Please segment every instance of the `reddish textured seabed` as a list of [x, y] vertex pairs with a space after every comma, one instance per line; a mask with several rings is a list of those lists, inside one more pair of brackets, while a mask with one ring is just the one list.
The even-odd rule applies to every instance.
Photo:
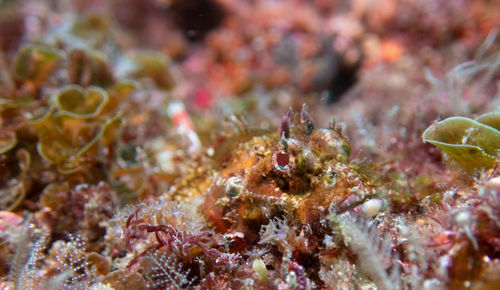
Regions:
[[500, 289], [500, 49], [499, 1], [431, 0], [116, 0], [68, 1], [0, 0], [0, 289], [268, 289], [291, 290], [320, 289]]

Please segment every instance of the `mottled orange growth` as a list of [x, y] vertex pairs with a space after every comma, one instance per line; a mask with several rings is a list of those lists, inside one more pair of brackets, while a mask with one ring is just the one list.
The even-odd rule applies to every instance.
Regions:
[[[289, 114], [282, 119], [280, 130], [281, 136], [276, 133], [251, 138], [225, 153], [228, 155], [218, 178], [207, 191], [204, 207], [207, 216], [219, 230], [243, 232], [248, 242], [256, 239], [260, 225], [267, 224], [270, 218], [284, 216], [295, 219], [302, 224], [309, 223], [314, 224], [324, 217], [332, 204], [340, 212], [350, 210], [375, 195], [375, 191], [366, 178], [351, 167], [349, 163], [350, 146], [340, 132], [332, 129], [314, 129], [311, 119], [306, 121], [303, 115], [301, 123], [299, 114]], [[343, 202], [351, 196], [352, 202]]]
[[233, 165], [235, 166], [233, 167], [229, 167], [221, 172], [223, 177], [228, 177], [232, 176], [235, 172], [243, 172], [247, 169], [251, 168], [256, 162], [258, 157], [254, 154], [245, 154], [245, 152], [241, 152], [234, 153], [237, 155], [232, 157], [239, 162]]
[[395, 62], [397, 61], [403, 56], [404, 52], [404, 48], [397, 42], [393, 40], [389, 39], [382, 41], [381, 46], [382, 54], [382, 58], [384, 61], [391, 62]]

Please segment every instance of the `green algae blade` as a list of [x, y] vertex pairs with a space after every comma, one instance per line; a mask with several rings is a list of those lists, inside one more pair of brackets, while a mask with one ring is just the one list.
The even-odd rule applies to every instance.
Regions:
[[481, 123], [492, 127], [500, 131], [500, 112], [491, 112], [482, 115], [477, 118], [476, 120]]
[[15, 132], [6, 130], [5, 132], [0, 133], [0, 154], [3, 154], [14, 148], [17, 143], [17, 140]]
[[425, 130], [422, 136], [424, 141], [435, 145], [466, 169], [470, 171], [481, 168], [491, 168], [495, 163], [497, 153], [500, 148], [500, 132], [492, 127], [471, 119], [463, 117], [451, 117], [436, 123]]
[[16, 58], [12, 70], [13, 79], [20, 81], [33, 81], [37, 86], [50, 76], [50, 75], [56, 68], [58, 62], [62, 59], [60, 51], [51, 48], [33, 45], [26, 45], [20, 49], [16, 56]]
[[60, 113], [74, 118], [87, 119], [97, 117], [108, 101], [109, 98], [107, 92], [98, 87], [89, 87], [85, 89], [77, 85], [68, 85], [59, 92], [55, 97], [55, 104]]

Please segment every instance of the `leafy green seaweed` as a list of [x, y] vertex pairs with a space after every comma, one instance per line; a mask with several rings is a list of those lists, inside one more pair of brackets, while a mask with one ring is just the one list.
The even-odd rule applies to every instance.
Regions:
[[424, 141], [436, 146], [467, 170], [473, 170], [483, 168], [490, 168], [494, 166], [497, 155], [500, 149], [500, 132], [497, 128], [499, 119], [498, 113], [490, 113], [481, 116], [476, 120], [464, 117], [451, 117], [439, 122], [435, 123], [425, 130], [422, 136]]

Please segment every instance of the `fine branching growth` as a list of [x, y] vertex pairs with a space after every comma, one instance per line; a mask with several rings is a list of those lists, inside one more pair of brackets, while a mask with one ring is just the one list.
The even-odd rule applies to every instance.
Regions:
[[[492, 81], [500, 66], [500, 51], [492, 51], [498, 32], [497, 30], [493, 30], [478, 49], [473, 60], [467, 61], [456, 66], [447, 73], [444, 79], [440, 79], [433, 75], [429, 69], [426, 70], [426, 78], [432, 84], [433, 92], [427, 96], [429, 100], [442, 102], [439, 107], [442, 114], [470, 114], [477, 110], [479, 106], [483, 106], [488, 102], [487, 91], [488, 85], [491, 85]], [[500, 93], [497, 88], [493, 99], [497, 99]]]
[[48, 238], [48, 234], [44, 232], [39, 233], [37, 237], [32, 240], [29, 228], [29, 219], [19, 237], [18, 246], [13, 261], [13, 265], [10, 277], [14, 284], [16, 289], [40, 289], [44, 290], [55, 289], [87, 289], [93, 284], [93, 269], [89, 269], [89, 265], [86, 259], [86, 255], [83, 251], [85, 244], [81, 236], [70, 236], [70, 242], [55, 243], [55, 248], [56, 269], [59, 273], [50, 277], [46, 277], [40, 270], [45, 256], [44, 251], [46, 249]]
[[34, 241], [32, 241], [32, 234], [30, 228], [30, 224], [31, 218], [28, 218], [18, 238], [16, 251], [12, 263], [10, 277], [15, 285], [15, 289], [36, 289], [37, 283], [40, 279], [39, 275], [37, 275], [39, 270], [39, 263], [44, 257], [43, 251], [45, 248], [47, 240], [47, 234], [43, 233]]
[[69, 277], [63, 282], [63, 289], [86, 289], [93, 283], [95, 273], [93, 267], [92, 269], [87, 261], [87, 256], [84, 251], [85, 247], [85, 242], [81, 236], [70, 235], [70, 240], [67, 242], [62, 242], [54, 245], [56, 251], [55, 258], [57, 262], [56, 266], [58, 271], [61, 273], [69, 273]]
[[345, 244], [353, 253], [357, 255], [357, 262], [362, 272], [375, 282], [380, 289], [400, 289], [399, 272], [399, 268], [395, 262], [397, 259], [391, 254], [392, 248], [390, 241], [385, 238], [380, 237], [376, 227], [373, 223], [363, 219], [355, 218], [347, 214], [341, 215], [332, 214], [329, 218], [335, 228], [341, 236]]
[[151, 263], [151, 266], [146, 270], [145, 275], [150, 282], [153, 289], [184, 289], [192, 284], [194, 278], [188, 278], [189, 276], [190, 270], [184, 268], [182, 264], [175, 255], [170, 253], [156, 251], [148, 253], [145, 258]]

